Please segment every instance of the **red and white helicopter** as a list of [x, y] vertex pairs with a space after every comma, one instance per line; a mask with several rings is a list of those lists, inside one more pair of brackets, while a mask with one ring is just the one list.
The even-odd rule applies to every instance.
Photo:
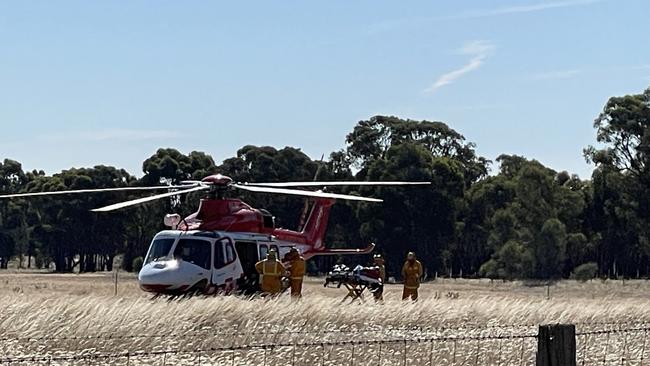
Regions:
[[[328, 249], [323, 242], [328, 221], [330, 209], [336, 199], [376, 202], [382, 202], [380, 199], [349, 195], [294, 189], [289, 187], [374, 186], [425, 185], [431, 182], [378, 182], [356, 181], [319, 182], [250, 183], [236, 183], [229, 177], [219, 174], [206, 177], [200, 181], [185, 181], [179, 186], [135, 187], [110, 188], [12, 194], [0, 196], [4, 198], [130, 190], [176, 189], [170, 192], [118, 203], [91, 210], [95, 212], [108, 212], [154, 200], [200, 191], [207, 191], [207, 196], [201, 200], [198, 211], [183, 219], [177, 214], [167, 214], [163, 222], [171, 229], [159, 232], [154, 237], [145, 257], [143, 266], [138, 275], [139, 286], [145, 291], [156, 293], [177, 294], [192, 291], [200, 291], [207, 294], [218, 293], [229, 293], [235, 290], [254, 289], [257, 285], [256, 262], [264, 258], [269, 250], [275, 250], [281, 259], [292, 247], [299, 249], [305, 259], [320, 255], [363, 254], [370, 253], [374, 248], [374, 243], [363, 249]], [[275, 227], [274, 218], [269, 212], [254, 208], [239, 199], [225, 197], [225, 193], [232, 189], [309, 197], [313, 199], [311, 211], [300, 232]]]

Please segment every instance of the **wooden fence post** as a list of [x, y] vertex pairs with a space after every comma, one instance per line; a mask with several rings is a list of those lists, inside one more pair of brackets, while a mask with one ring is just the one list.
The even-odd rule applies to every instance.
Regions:
[[114, 296], [117, 296], [118, 290], [118, 270], [116, 269], [114, 273]]
[[556, 324], [552, 325], [539, 325], [538, 346], [536, 357], [536, 366], [576, 366], [576, 350], [575, 325], [569, 324]]

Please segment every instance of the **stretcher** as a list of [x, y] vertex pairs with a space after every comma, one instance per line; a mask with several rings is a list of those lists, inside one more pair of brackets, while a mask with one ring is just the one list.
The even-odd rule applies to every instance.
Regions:
[[343, 298], [342, 302], [345, 302], [349, 297], [352, 302], [358, 299], [363, 303], [363, 295], [364, 291], [369, 287], [365, 284], [351, 283], [343, 283], [344, 287], [346, 288], [348, 292], [344, 298]]
[[341, 302], [347, 301], [350, 298], [352, 302], [358, 299], [363, 302], [363, 295], [366, 289], [374, 293], [383, 289], [383, 284], [380, 277], [378, 268], [374, 267], [366, 267], [358, 266], [351, 270], [346, 266], [342, 265], [337, 265], [327, 276], [325, 282], [325, 287], [331, 284], [336, 284], [336, 288], [345, 287], [348, 292]]

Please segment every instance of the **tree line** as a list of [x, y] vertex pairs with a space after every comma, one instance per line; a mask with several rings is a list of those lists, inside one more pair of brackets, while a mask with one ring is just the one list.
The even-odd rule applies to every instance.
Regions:
[[[597, 146], [586, 146], [583, 155], [595, 168], [587, 181], [565, 171], [557, 172], [535, 160], [515, 155], [500, 155], [494, 162], [477, 155], [474, 144], [443, 122], [406, 120], [390, 116], [377, 116], [358, 122], [345, 139], [345, 147], [322, 160], [313, 160], [295, 147], [245, 146], [218, 165], [208, 153], [195, 151], [184, 154], [173, 148], [162, 148], [142, 163], [143, 176], [139, 179], [123, 169], [100, 165], [90, 168], [73, 168], [49, 176], [42, 171], [23, 171], [21, 163], [6, 158], [0, 165], [0, 194], [77, 189], [175, 184], [188, 179], [199, 179], [217, 172], [231, 176], [236, 181], [262, 182], [322, 180], [400, 180], [433, 182], [429, 187], [346, 187], [338, 191], [383, 198], [383, 205], [340, 201], [333, 207], [326, 240], [330, 247], [364, 246], [367, 242], [377, 243], [377, 251], [386, 256], [389, 275], [396, 275], [406, 252], [415, 251], [429, 274], [510, 279], [569, 277], [576, 269], [588, 265], [603, 276], [649, 277], [650, 267], [650, 88], [641, 94], [610, 98], [594, 122]], [[24, 267], [52, 268], [58, 272], [112, 270], [114, 256], [123, 255], [123, 269], [131, 270], [133, 258], [144, 255], [152, 236], [163, 227], [162, 218], [166, 212], [192, 213], [196, 208], [201, 194], [195, 193], [172, 200], [161, 200], [109, 214], [92, 213], [89, 209], [138, 196], [132, 193], [116, 192], [99, 194], [51, 196], [0, 201], [0, 268], [6, 268], [9, 260], [16, 257]], [[276, 216], [279, 227], [296, 228], [305, 201], [297, 198], [243, 192], [240, 197], [255, 207], [268, 209]]]

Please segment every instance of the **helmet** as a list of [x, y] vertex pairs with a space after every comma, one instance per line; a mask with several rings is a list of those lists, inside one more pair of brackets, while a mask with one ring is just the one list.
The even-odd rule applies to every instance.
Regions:
[[294, 260], [300, 257], [300, 253], [298, 249], [294, 247], [291, 247], [287, 253], [286, 255], [286, 259], [289, 260]]
[[375, 263], [382, 264], [384, 263], [384, 259], [382, 255], [378, 253], [373, 255], [373, 260]]
[[268, 251], [267, 255], [267, 259], [272, 260], [276, 260], [277, 258], [276, 250], [272, 249]]
[[414, 260], [416, 257], [414, 252], [408, 252], [407, 257], [407, 259], [412, 260]]

